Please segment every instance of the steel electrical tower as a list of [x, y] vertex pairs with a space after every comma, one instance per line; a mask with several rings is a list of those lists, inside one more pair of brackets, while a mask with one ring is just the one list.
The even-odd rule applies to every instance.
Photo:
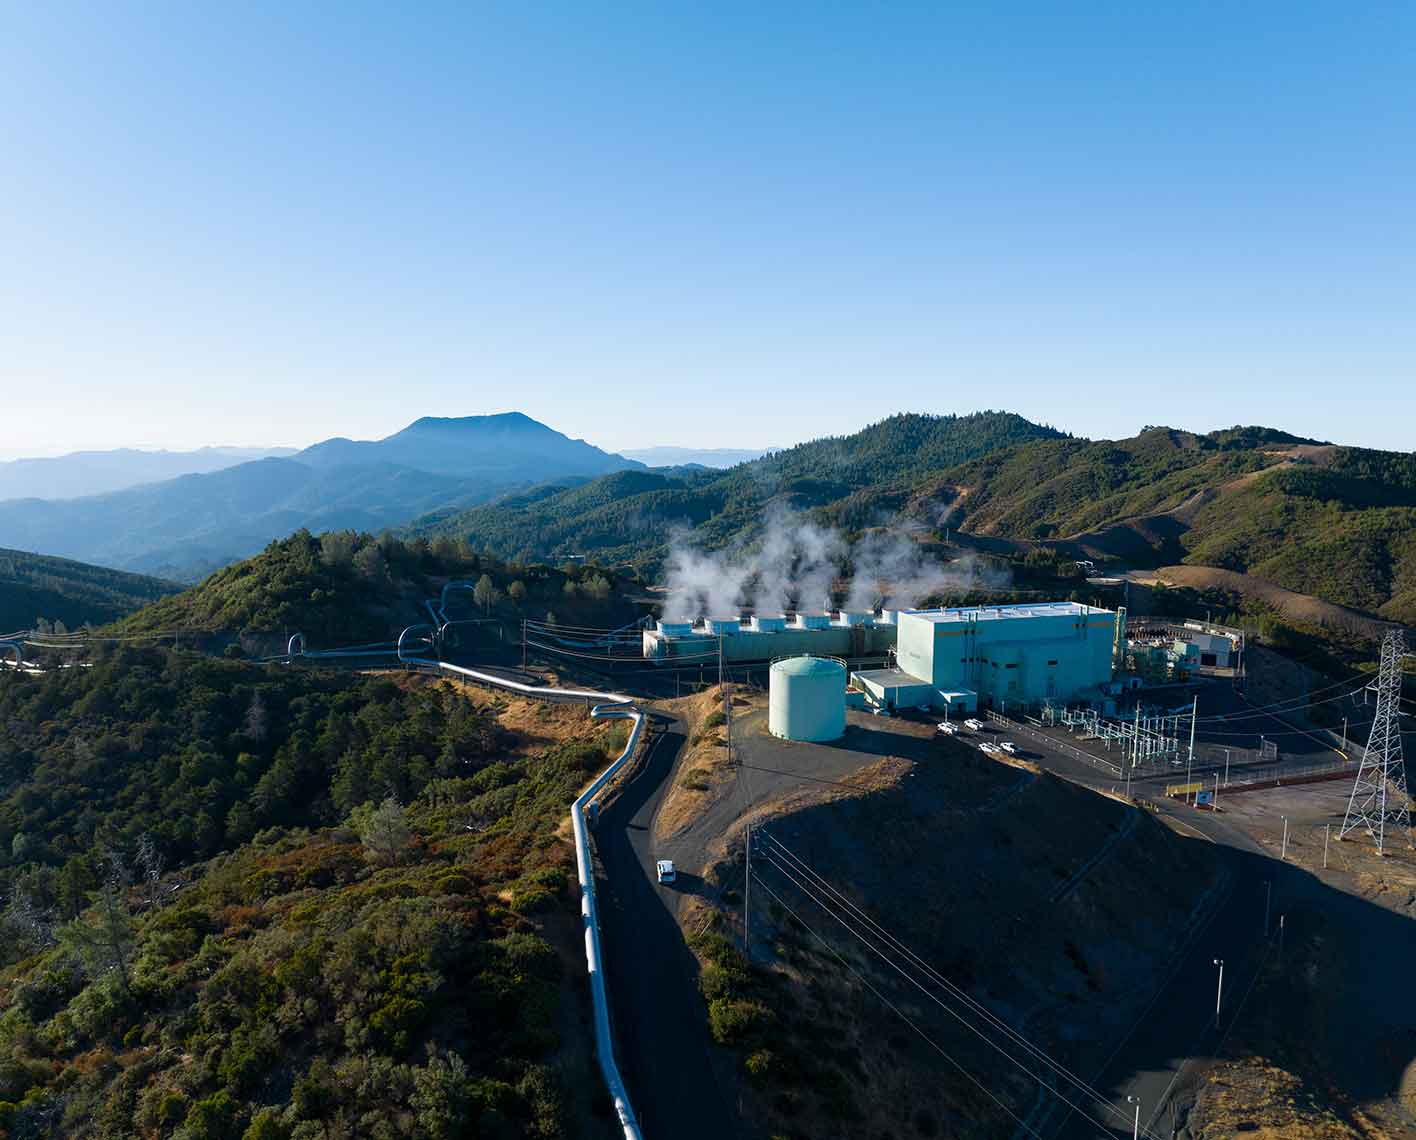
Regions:
[[1410, 844], [1410, 799], [1405, 776], [1399, 717], [1399, 707], [1402, 679], [1402, 659], [1406, 652], [1403, 631], [1393, 630], [1383, 640], [1379, 675], [1376, 683], [1377, 705], [1368, 745], [1361, 762], [1339, 838], [1344, 838], [1355, 829], [1362, 827], [1374, 838], [1378, 853], [1384, 854], [1387, 828], [1405, 833]]

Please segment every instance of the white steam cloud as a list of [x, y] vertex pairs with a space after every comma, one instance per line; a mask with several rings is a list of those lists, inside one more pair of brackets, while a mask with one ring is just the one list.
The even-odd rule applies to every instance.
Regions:
[[831, 609], [833, 585], [847, 577], [844, 608], [865, 611], [883, 605], [898, 609], [913, 608], [932, 596], [954, 591], [1004, 588], [1012, 581], [1008, 570], [970, 555], [948, 563], [934, 562], [908, 534], [897, 531], [871, 531], [852, 546], [835, 529], [821, 527], [784, 507], [772, 507], [765, 516], [762, 541], [756, 549], [736, 548], [718, 552], [703, 552], [691, 544], [689, 531], [674, 534], [666, 566], [668, 595], [664, 610], [664, 621], [688, 621], [701, 616], [733, 616], [749, 605], [760, 616], [790, 611]]

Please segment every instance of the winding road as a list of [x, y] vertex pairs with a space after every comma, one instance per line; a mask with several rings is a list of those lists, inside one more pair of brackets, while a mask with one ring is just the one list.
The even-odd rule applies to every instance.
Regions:
[[696, 964], [682, 937], [676, 916], [678, 896], [703, 889], [698, 877], [682, 873], [672, 889], [656, 884], [653, 823], [686, 736], [682, 722], [659, 716], [637, 772], [602, 810], [594, 836], [604, 875], [600, 897], [606, 971], [622, 1068], [645, 1136], [677, 1140], [729, 1140], [745, 1135], [737, 1109], [718, 1079], [704, 1006], [696, 991]]

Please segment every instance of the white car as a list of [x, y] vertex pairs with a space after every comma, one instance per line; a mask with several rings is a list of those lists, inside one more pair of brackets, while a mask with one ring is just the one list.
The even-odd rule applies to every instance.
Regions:
[[673, 862], [669, 860], [659, 860], [656, 864], [657, 879], [660, 884], [672, 884], [676, 879], [676, 870]]
[[947, 735], [952, 735], [956, 734], [958, 730], [956, 725], [951, 722], [941, 722], [936, 726], [939, 733]]
[[998, 748], [1011, 755], [1016, 754], [1018, 750], [1016, 745], [1010, 741], [999, 742]]
[[974, 718], [969, 718], [963, 722], [966, 728], [976, 731], [980, 730], [984, 727], [982, 722]]
[[997, 746], [988, 742], [983, 742], [978, 745], [979, 749], [986, 754], [996, 754], [999, 750]]

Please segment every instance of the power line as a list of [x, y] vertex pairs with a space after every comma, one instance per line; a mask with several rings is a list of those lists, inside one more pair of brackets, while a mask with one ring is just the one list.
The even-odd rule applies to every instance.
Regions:
[[1041, 1134], [1018, 1115], [983, 1083], [954, 1058], [854, 967], [822, 936], [801, 918], [761, 877], [757, 876], [758, 883], [795, 921], [811, 934], [854, 976], [976, 1087], [986, 1095], [1005, 1113], [1032, 1136], [1042, 1140]]
[[[1105, 1130], [1105, 1125], [1069, 1099], [1026, 1065], [985, 1034], [906, 971], [888, 955], [834, 910], [830, 904], [797, 879], [793, 873], [774, 859], [770, 850], [767, 854], [768, 861], [804, 894], [815, 902], [858, 940], [953, 1018], [1081, 1116]], [[1126, 1119], [1126, 1114], [1087, 1086], [1067, 1070], [968, 998], [970, 1008], [981, 1015], [992, 1025], [1020, 1044], [1120, 1117]], [[925, 965], [926, 972], [937, 978], [956, 996], [963, 993]], [[902, 947], [898, 940], [889, 937], [894, 945]], [[777, 842], [768, 836], [769, 842]]]
[[1051, 1068], [1086, 1095], [1104, 1104], [1124, 1119], [1125, 1114], [1097, 1090], [1042, 1050], [951, 981], [873, 919], [778, 839], [764, 832], [764, 837], [825, 890], [872, 928], [889, 944], [983, 1019]]

